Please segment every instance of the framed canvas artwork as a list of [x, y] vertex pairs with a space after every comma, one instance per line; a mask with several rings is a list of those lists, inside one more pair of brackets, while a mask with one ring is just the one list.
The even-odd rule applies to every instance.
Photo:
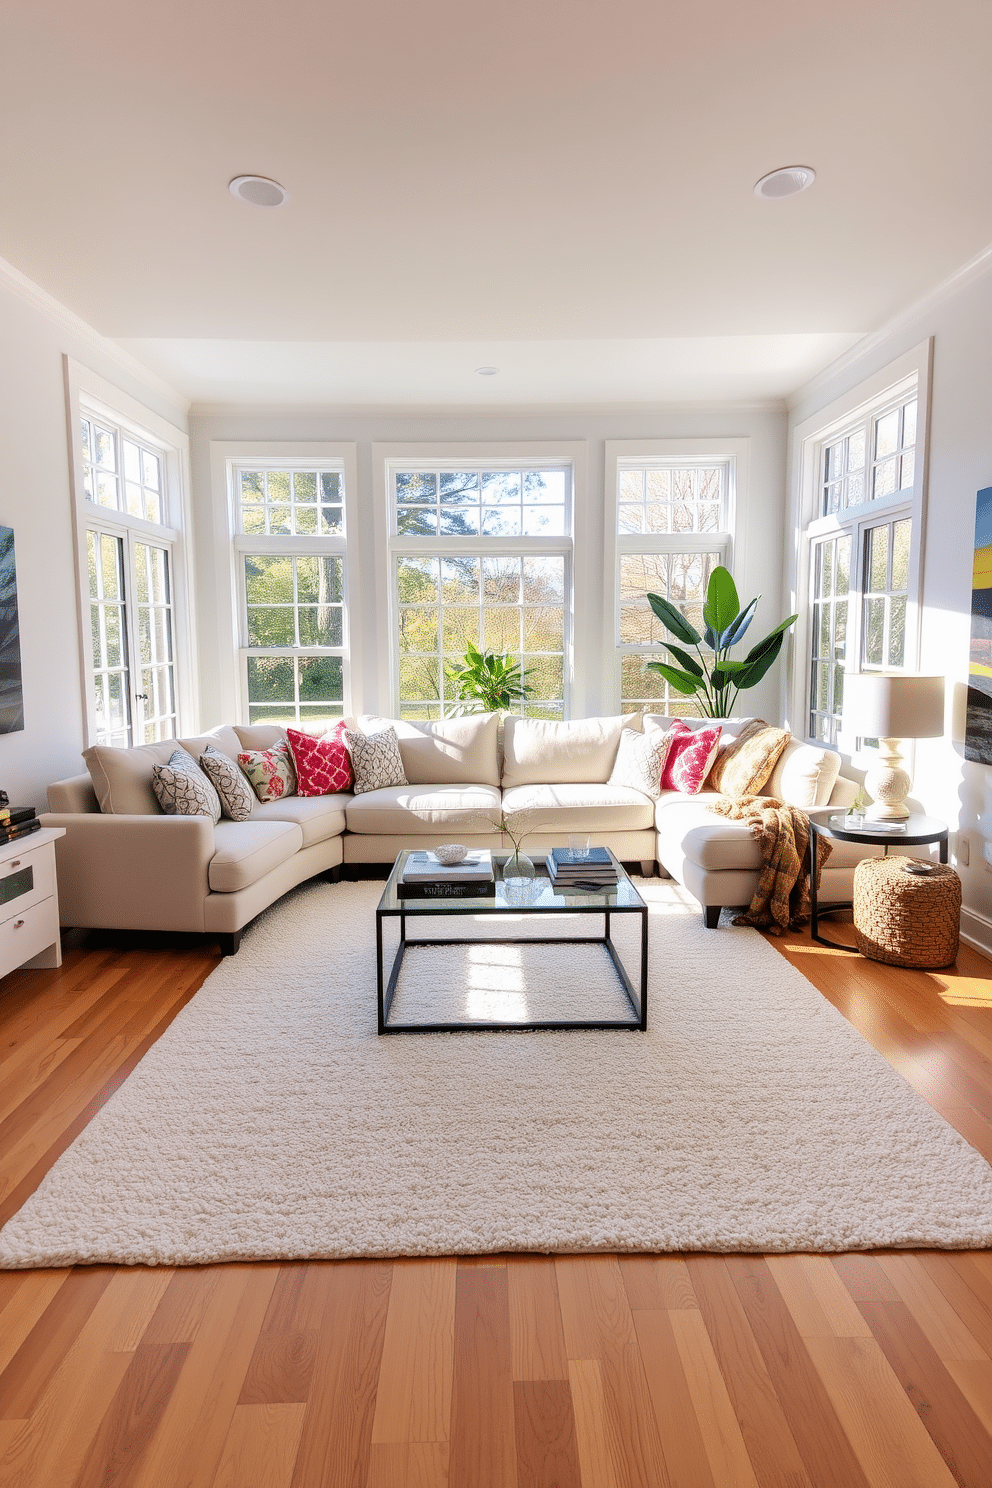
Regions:
[[971, 632], [965, 741], [965, 758], [974, 762], [992, 764], [992, 486], [977, 493], [971, 616]]
[[0, 525], [0, 734], [23, 730], [24, 722], [18, 612], [13, 529]]

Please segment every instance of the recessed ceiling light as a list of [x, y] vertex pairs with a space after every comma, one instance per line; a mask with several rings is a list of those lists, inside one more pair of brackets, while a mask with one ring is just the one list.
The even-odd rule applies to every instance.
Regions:
[[809, 188], [815, 180], [815, 171], [807, 166], [790, 166], [777, 169], [760, 178], [754, 186], [754, 194], [760, 198], [768, 200], [780, 199], [797, 194]]
[[281, 184], [271, 179], [256, 175], [243, 175], [230, 180], [229, 187], [231, 194], [241, 201], [257, 207], [272, 208], [280, 206], [288, 200], [289, 193]]
[[496, 366], [482, 366], [475, 369], [476, 374], [482, 376], [492, 376], [497, 374], [499, 370]]

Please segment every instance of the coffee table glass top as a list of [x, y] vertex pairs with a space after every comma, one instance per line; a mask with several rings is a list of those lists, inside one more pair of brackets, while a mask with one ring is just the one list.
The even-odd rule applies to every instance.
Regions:
[[402, 849], [391, 872], [378, 907], [378, 913], [438, 916], [511, 912], [517, 914], [541, 914], [641, 910], [645, 908], [645, 903], [622, 866], [617, 864], [620, 882], [607, 888], [588, 891], [555, 891], [542, 864], [535, 863], [537, 877], [521, 889], [505, 883], [500, 876], [502, 865], [510, 854], [503, 852], [493, 852], [493, 862], [496, 873], [495, 896], [446, 898], [404, 898], [397, 893], [397, 886], [409, 855], [409, 850]]

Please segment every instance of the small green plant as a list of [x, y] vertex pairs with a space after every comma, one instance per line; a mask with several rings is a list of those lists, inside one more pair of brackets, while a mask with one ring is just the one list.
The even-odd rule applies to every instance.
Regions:
[[446, 668], [447, 676], [455, 686], [459, 713], [472, 713], [509, 711], [532, 695], [533, 689], [526, 682], [527, 673], [522, 671], [521, 664], [508, 654], [480, 650], [470, 642], [460, 664], [449, 663]]
[[[649, 592], [647, 598], [655, 615], [680, 642], [695, 647], [696, 657], [672, 642], [663, 642], [680, 667], [660, 662], [647, 662], [646, 669], [659, 673], [678, 694], [695, 697], [704, 717], [729, 718], [740, 691], [755, 686], [765, 675], [780, 654], [786, 633], [799, 617], [795, 613], [782, 622], [739, 661], [729, 660], [730, 649], [740, 641], [752, 621], [760, 595], [751, 600], [742, 611], [734, 580], [726, 567], [716, 566], [710, 577], [703, 611], [704, 629], [702, 637], [670, 600]], [[712, 660], [704, 655], [700, 645], [705, 644], [713, 653]]]

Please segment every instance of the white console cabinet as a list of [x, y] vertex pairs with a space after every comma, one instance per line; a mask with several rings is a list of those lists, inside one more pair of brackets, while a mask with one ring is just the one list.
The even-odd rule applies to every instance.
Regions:
[[10, 843], [0, 845], [0, 977], [19, 967], [52, 968], [61, 965], [61, 954], [54, 842], [65, 833], [62, 828], [44, 828]]

